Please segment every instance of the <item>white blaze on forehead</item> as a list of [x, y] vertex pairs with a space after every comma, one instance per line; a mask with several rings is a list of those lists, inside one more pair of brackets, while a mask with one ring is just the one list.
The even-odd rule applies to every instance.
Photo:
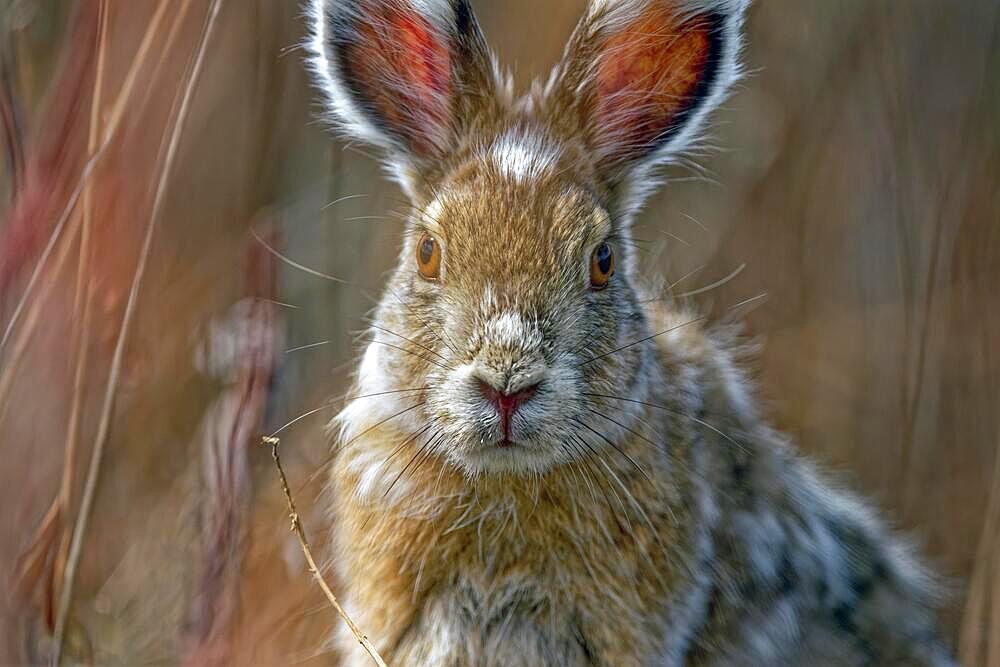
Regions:
[[527, 133], [523, 134], [510, 131], [497, 138], [489, 149], [488, 158], [503, 174], [521, 183], [541, 178], [557, 164], [558, 152], [541, 137]]

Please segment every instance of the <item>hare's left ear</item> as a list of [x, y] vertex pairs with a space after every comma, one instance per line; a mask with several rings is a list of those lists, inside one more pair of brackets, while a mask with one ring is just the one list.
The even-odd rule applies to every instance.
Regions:
[[620, 195], [620, 204], [627, 208], [638, 206], [648, 190], [657, 167], [670, 162], [691, 145], [703, 128], [707, 115], [721, 103], [740, 74], [739, 58], [743, 17], [750, 0], [591, 0], [587, 13], [571, 38], [563, 61], [554, 72], [546, 90], [547, 112], [555, 132], [581, 137], [602, 182]]
[[432, 183], [463, 134], [495, 101], [495, 78], [493, 60], [467, 0], [310, 0], [313, 33], [310, 63], [327, 97], [329, 116], [349, 136], [367, 141], [383, 150], [390, 169], [412, 197]]

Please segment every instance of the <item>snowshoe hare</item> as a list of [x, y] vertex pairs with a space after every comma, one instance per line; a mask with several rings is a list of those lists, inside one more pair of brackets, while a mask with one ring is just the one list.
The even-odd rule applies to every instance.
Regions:
[[[658, 168], [685, 153], [740, 75], [741, 31], [748, 0], [592, 0], [551, 78], [519, 98], [491, 55], [467, 0], [311, 0], [311, 67], [327, 98], [329, 116], [347, 136], [376, 145], [413, 204], [399, 261], [377, 309], [351, 399], [334, 423], [337, 452], [332, 474], [335, 559], [348, 611], [392, 665], [953, 665], [936, 633], [934, 580], [862, 503], [825, 480], [762, 419], [740, 367], [734, 338], [676, 303], [644, 297], [636, 280], [630, 221], [657, 183]], [[347, 665], [368, 664], [368, 657], [346, 631], [338, 642]]]

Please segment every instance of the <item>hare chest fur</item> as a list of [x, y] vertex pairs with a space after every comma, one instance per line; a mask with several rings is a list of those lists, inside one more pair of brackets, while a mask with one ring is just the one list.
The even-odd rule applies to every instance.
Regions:
[[[413, 203], [399, 259], [375, 313], [351, 399], [333, 424], [333, 557], [349, 612], [391, 665], [786, 665], [952, 664], [934, 631], [934, 587], [930, 577], [864, 505], [822, 480], [759, 416], [739, 366], [743, 353], [727, 330], [708, 328], [699, 314], [650, 294], [637, 284], [630, 221], [657, 182], [658, 169], [696, 145], [707, 118], [737, 79], [745, 0], [593, 0], [550, 79], [518, 98], [496, 65], [466, 0], [313, 0], [312, 68], [327, 98], [330, 119], [349, 135], [374, 144]], [[346, 664], [366, 664], [368, 658], [345, 631], [339, 643]]]

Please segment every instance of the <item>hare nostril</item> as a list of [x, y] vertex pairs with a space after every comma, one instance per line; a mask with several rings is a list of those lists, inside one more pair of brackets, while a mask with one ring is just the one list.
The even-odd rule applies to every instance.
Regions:
[[510, 394], [502, 392], [483, 380], [479, 380], [478, 383], [481, 394], [496, 406], [500, 415], [504, 442], [508, 444], [511, 440], [511, 419], [518, 408], [533, 398], [538, 390], [540, 383], [522, 388]]
[[500, 395], [498, 402], [502, 410], [509, 410], [512, 412], [524, 403], [531, 399], [537, 393], [538, 383], [529, 387], [520, 390], [512, 394], [506, 395]]
[[480, 379], [478, 383], [480, 391], [486, 398], [495, 404], [504, 412], [508, 411], [512, 412], [536, 395], [540, 382], [533, 385], [508, 394], [498, 390], [488, 383]]

